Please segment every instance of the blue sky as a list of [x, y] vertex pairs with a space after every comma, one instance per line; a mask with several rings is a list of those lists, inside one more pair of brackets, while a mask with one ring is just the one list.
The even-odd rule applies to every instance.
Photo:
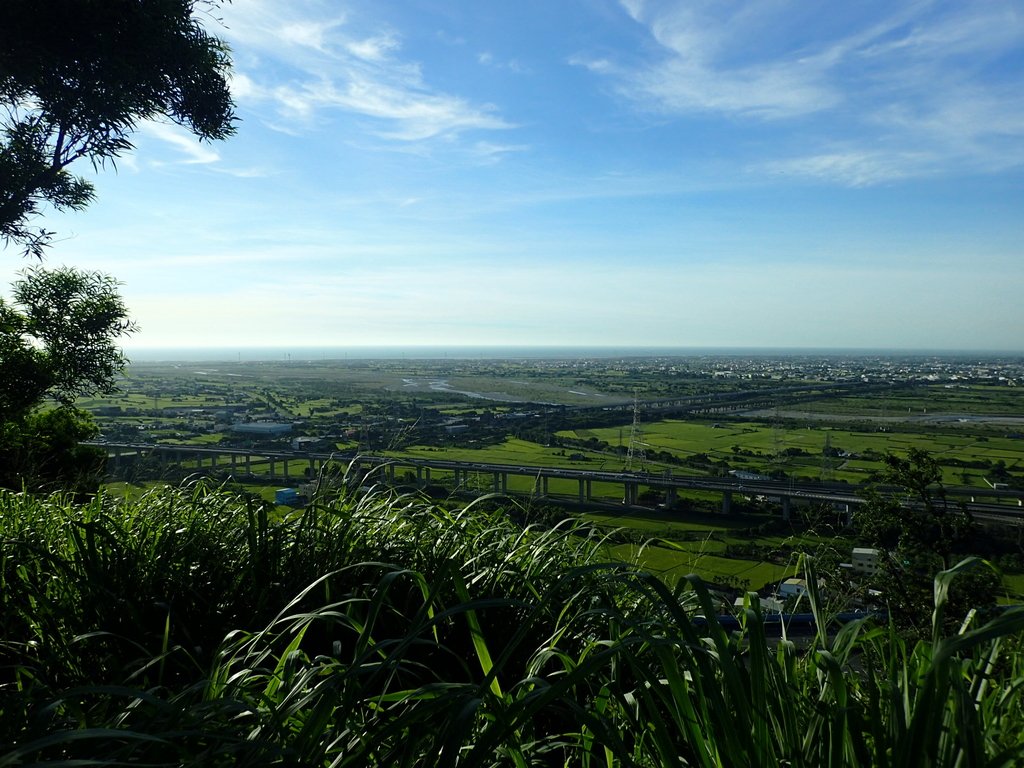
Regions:
[[[589, 345], [1024, 349], [1024, 7], [1017, 0], [842, 3], [633, 0], [331, 1], [234, 0], [219, 11], [224, 24], [207, 23], [232, 45], [239, 134], [226, 142], [200, 145], [175, 125], [148, 124], [136, 136], [136, 152], [95, 177], [100, 196], [86, 212], [47, 217], [61, 237], [47, 260], [103, 270], [116, 276], [142, 331], [126, 346]], [[9, 249], [0, 268], [7, 282], [24, 263]]]

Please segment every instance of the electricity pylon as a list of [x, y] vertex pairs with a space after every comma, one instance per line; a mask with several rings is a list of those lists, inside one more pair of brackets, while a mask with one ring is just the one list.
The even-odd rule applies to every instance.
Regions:
[[626, 460], [626, 471], [633, 471], [634, 461], [638, 462], [641, 470], [645, 469], [646, 461], [644, 449], [643, 434], [640, 422], [639, 388], [634, 388], [634, 394], [633, 417], [630, 434]]

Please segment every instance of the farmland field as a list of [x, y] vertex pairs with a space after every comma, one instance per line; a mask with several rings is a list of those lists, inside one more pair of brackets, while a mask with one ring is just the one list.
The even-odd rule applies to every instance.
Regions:
[[[1024, 469], [1024, 436], [987, 437], [964, 433], [932, 433], [861, 431], [821, 425], [798, 426], [788, 421], [771, 424], [738, 421], [704, 422], [676, 420], [663, 420], [643, 425], [643, 447], [649, 452], [664, 451], [681, 458], [703, 454], [712, 459], [723, 460], [736, 467], [762, 473], [780, 470], [791, 476], [810, 479], [828, 478], [860, 483], [882, 467], [880, 459], [886, 452], [903, 454], [912, 448], [923, 449], [943, 464], [944, 481], [952, 485], [985, 486], [986, 468], [957, 467], [955, 463], [996, 464], [1001, 461], [1008, 471]], [[614, 443], [622, 431], [616, 427], [558, 432], [561, 437], [592, 438]]]
[[[993, 483], [1024, 485], [1024, 391], [1024, 367], [1013, 361], [980, 368], [975, 361], [911, 360], [871, 359], [749, 358], [709, 356], [683, 359], [531, 360], [333, 360], [144, 364], [128, 369], [121, 394], [85, 401], [110, 441], [233, 447], [255, 451], [242, 480], [272, 499], [271, 465], [259, 451], [345, 453], [477, 463], [619, 471], [627, 467], [656, 474], [717, 476], [743, 471], [780, 478], [844, 481], [854, 485], [872, 480], [884, 466], [884, 456], [921, 448], [939, 462], [945, 485], [984, 488]], [[721, 495], [681, 492], [678, 504], [659, 518], [657, 508], [670, 500], [649, 491], [638, 509], [622, 509], [622, 485], [594, 483], [592, 508], [571, 510], [606, 530], [625, 529], [608, 552], [619, 559], [636, 560], [671, 581], [691, 571], [744, 588], [758, 588], [784, 575], [794, 548], [815, 552], [824, 542], [808, 535], [804, 510], [798, 510], [792, 531], [782, 530], [777, 503], [737, 496], [733, 515], [721, 515]], [[456, 489], [452, 472], [420, 473], [399, 466], [394, 476], [405, 489], [417, 484], [456, 503], [466, 503], [456, 492], [490, 493], [496, 490], [492, 472], [469, 472]], [[579, 498], [578, 482], [550, 478], [545, 485], [534, 476], [510, 474], [504, 489], [519, 498], [509, 502], [530, 510]], [[720, 414], [657, 411], [658, 398], [710, 395], [755, 397], [757, 407], [727, 407]], [[184, 452], [177, 474], [244, 472], [222, 460], [215, 469]], [[237, 424], [262, 421], [283, 423], [286, 435], [264, 437], [237, 432]], [[839, 381], [854, 381], [837, 394], [827, 391]]]

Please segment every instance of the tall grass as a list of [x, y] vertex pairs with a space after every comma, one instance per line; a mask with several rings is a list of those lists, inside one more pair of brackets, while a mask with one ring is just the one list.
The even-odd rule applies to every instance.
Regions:
[[[890, 628], [857, 621], [831, 633], [824, 615], [810, 644], [766, 639], [757, 601], [749, 599], [739, 633], [722, 629], [712, 597], [695, 576], [672, 588], [636, 568], [605, 562], [603, 541], [579, 525], [532, 530], [476, 505], [459, 511], [382, 490], [321, 500], [292, 516], [277, 517], [265, 503], [200, 486], [156, 490], [131, 503], [102, 496], [88, 504], [11, 494], [0, 497], [0, 712], [0, 765], [57, 764], [363, 765], [798, 766], [1011, 766], [1024, 758], [1024, 670], [1019, 653], [1024, 611], [1013, 608], [984, 623], [968, 616], [957, 635], [942, 634], [948, 585], [961, 570], [985, 564], [966, 562], [936, 578], [935, 632], [930, 640], [909, 648]], [[820, 613], [821, 601], [812, 590], [811, 609]], [[814, 584], [813, 562], [804, 567]]]

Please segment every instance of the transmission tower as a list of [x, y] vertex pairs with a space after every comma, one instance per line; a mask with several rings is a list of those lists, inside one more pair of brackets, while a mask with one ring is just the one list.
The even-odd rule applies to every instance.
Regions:
[[831, 482], [834, 478], [834, 471], [833, 451], [831, 443], [831, 432], [826, 432], [825, 441], [822, 453], [822, 459], [820, 479], [824, 482]]
[[771, 471], [777, 471], [782, 470], [784, 461], [783, 456], [784, 431], [778, 406], [776, 403], [773, 413], [770, 432], [772, 448], [769, 460], [769, 466]]
[[631, 427], [626, 460], [626, 471], [632, 471], [634, 466], [634, 461], [638, 462], [641, 470], [645, 469], [646, 463], [646, 459], [644, 449], [643, 434], [640, 422], [640, 412], [639, 389], [634, 389], [633, 421]]

